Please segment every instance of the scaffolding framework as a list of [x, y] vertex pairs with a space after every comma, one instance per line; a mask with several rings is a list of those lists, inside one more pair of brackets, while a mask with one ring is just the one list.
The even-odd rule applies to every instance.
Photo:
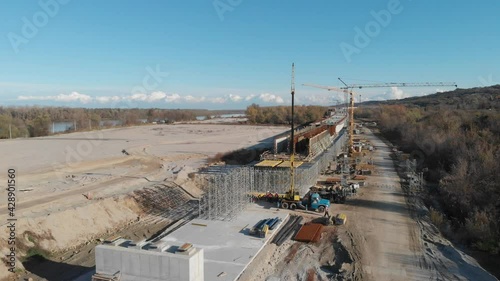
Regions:
[[[200, 172], [202, 180], [201, 183], [205, 192], [199, 203], [199, 216], [201, 219], [216, 220], [231, 220], [241, 212], [251, 201], [249, 194], [253, 192], [271, 192], [284, 193], [289, 190], [291, 181], [289, 168], [283, 167], [278, 167], [240, 166], [233, 165], [229, 166], [216, 166], [210, 167]], [[302, 196], [308, 191], [311, 186], [315, 185], [318, 175], [325, 171], [342, 151], [343, 146], [347, 140], [346, 130], [344, 128], [339, 134], [331, 138], [330, 146], [321, 153], [313, 160], [303, 164], [296, 169], [294, 174], [295, 188]]]
[[216, 220], [230, 220], [246, 207], [250, 200], [248, 194], [252, 192], [253, 182], [253, 175], [252, 173], [253, 167], [249, 166], [218, 166], [207, 169], [201, 173], [203, 177], [202, 184], [205, 193], [200, 200], [200, 204], [199, 217], [203, 219]]

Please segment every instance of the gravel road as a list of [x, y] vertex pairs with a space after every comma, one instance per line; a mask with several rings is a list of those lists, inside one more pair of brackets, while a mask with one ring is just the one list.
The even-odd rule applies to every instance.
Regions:
[[401, 187], [399, 178], [390, 155], [390, 148], [370, 131], [366, 129], [367, 133], [361, 136], [369, 140], [377, 150], [372, 154], [377, 173], [370, 177], [368, 186], [362, 188], [358, 196], [349, 198], [345, 205], [334, 205], [334, 211], [347, 213], [348, 221], [346, 227], [339, 227], [339, 235], [355, 262], [353, 275], [354, 279], [369, 280], [498, 280], [478, 265], [474, 259], [454, 247], [451, 243], [441, 236], [435, 227], [429, 222], [425, 207], [414, 198], [409, 200]]

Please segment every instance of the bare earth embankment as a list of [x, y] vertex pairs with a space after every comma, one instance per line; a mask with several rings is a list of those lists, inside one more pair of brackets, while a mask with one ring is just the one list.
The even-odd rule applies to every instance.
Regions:
[[[115, 235], [123, 235], [138, 239], [143, 239], [162, 229], [175, 215], [152, 207], [143, 198], [157, 199], [154, 195], [177, 196], [180, 205], [201, 193], [189, 179], [189, 174], [206, 164], [208, 158], [216, 154], [254, 145], [267, 144], [272, 136], [285, 131], [286, 127], [239, 126], [233, 125], [179, 124], [112, 129], [83, 133], [75, 133], [41, 138], [6, 140], [0, 142], [0, 155], [2, 155], [0, 181], [6, 182], [7, 169], [13, 167], [17, 172], [16, 232], [18, 256], [24, 256], [28, 252], [46, 254], [54, 253], [57, 258], [52, 265], [58, 268], [65, 268], [69, 271], [86, 271], [93, 265], [93, 244], [97, 238], [105, 238]], [[7, 209], [6, 192], [4, 188], [0, 192], [0, 220], [3, 227], [7, 219]], [[50, 272], [32, 267], [40, 272], [34, 280], [51, 279]], [[0, 248], [6, 253], [7, 231], [1, 230]], [[2, 263], [0, 267], [0, 279], [9, 277], [7, 269]], [[176, 205], [175, 201], [164, 206], [165, 210]], [[82, 258], [81, 251], [89, 251]], [[15, 266], [23, 268], [19, 260]], [[86, 248], [76, 247], [87, 244]]]

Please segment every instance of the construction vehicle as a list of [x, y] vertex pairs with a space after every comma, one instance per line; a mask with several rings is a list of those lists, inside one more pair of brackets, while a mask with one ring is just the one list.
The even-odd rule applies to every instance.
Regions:
[[342, 188], [344, 189], [338, 189], [330, 187], [331, 188], [323, 188], [311, 187], [309, 192], [313, 192], [319, 194], [320, 197], [330, 201], [330, 203], [335, 203], [340, 204], [345, 203], [346, 199], [348, 195], [351, 191], [348, 189]]
[[294, 103], [295, 87], [294, 76], [295, 78], [294, 71], [294, 63], [292, 63], [292, 68], [291, 91], [291, 97], [292, 95], [291, 103], [292, 101], [291, 108], [291, 131], [290, 146], [291, 150], [290, 157], [290, 176], [291, 182], [290, 189], [283, 195], [279, 195], [278, 197], [280, 201], [280, 206], [286, 209], [290, 208], [291, 209], [295, 209], [300, 201], [300, 197], [299, 193], [295, 191], [294, 184], [294, 178], [295, 178], [294, 174], [295, 170], [294, 163], [295, 150], [294, 133], [295, 130], [294, 125]]
[[319, 193], [313, 193], [311, 192], [302, 199], [296, 194], [293, 199], [288, 198], [286, 194], [281, 194], [268, 192], [266, 193], [254, 194], [258, 200], [264, 200], [273, 203], [277, 203], [280, 208], [293, 210], [297, 209], [310, 210], [314, 210], [319, 212], [323, 212], [330, 207], [330, 200], [322, 197]]
[[330, 200], [322, 198], [319, 193], [310, 193], [309, 196], [305, 197], [308, 199], [303, 200], [300, 205], [298, 205], [299, 208], [308, 207], [305, 209], [311, 210], [315, 210], [320, 213], [324, 212], [326, 210], [330, 207]]
[[280, 202], [280, 207], [284, 209], [290, 209], [294, 210], [296, 209], [311, 210], [319, 212], [323, 212], [330, 207], [330, 200], [322, 198], [319, 193], [311, 193], [305, 197], [301, 200], [294, 200], [282, 199], [278, 202]]
[[291, 109], [291, 146], [290, 167], [291, 183], [289, 191], [285, 195], [281, 200], [280, 205], [283, 209], [291, 209], [293, 210], [297, 208], [306, 209], [316, 210], [319, 212], [324, 212], [330, 205], [330, 201], [321, 198], [320, 195], [316, 193], [312, 194], [307, 198], [307, 197], [303, 200], [300, 199], [299, 193], [295, 191], [294, 180], [295, 171], [294, 160], [295, 152], [294, 129], [294, 105], [295, 85], [294, 64], [292, 64], [292, 70], [291, 93], [292, 97], [291, 102], [292, 102]]
[[303, 209], [309, 209], [316, 210], [319, 212], [324, 212], [330, 205], [330, 201], [325, 199], [321, 198], [319, 194], [311, 194], [305, 198], [301, 199], [299, 192], [295, 191], [295, 187], [294, 183], [295, 177], [295, 164], [294, 160], [295, 154], [295, 148], [294, 133], [295, 129], [294, 124], [294, 97], [295, 93], [294, 70], [294, 65], [292, 62], [291, 96], [292, 94], [291, 105], [291, 125], [290, 148], [290, 189], [284, 194], [272, 193], [270, 192], [258, 194], [253, 194], [259, 199], [265, 199], [270, 202], [278, 202], [281, 208], [294, 210], [298, 208]]

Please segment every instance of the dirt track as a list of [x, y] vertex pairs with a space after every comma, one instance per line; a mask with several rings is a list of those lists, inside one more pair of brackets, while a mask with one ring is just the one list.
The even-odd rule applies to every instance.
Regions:
[[402, 189], [387, 145], [367, 130], [364, 136], [373, 143], [376, 149], [373, 158], [377, 173], [369, 178], [369, 186], [362, 188], [359, 196], [348, 199], [345, 205], [334, 205], [334, 212], [343, 212], [347, 214], [348, 224], [338, 229], [339, 237], [347, 247], [354, 261], [355, 279], [359, 278], [363, 280], [497, 280], [493, 276], [480, 267], [475, 261], [452, 246], [428, 221], [426, 217], [426, 208], [415, 198], [409, 198], [408, 202]]

